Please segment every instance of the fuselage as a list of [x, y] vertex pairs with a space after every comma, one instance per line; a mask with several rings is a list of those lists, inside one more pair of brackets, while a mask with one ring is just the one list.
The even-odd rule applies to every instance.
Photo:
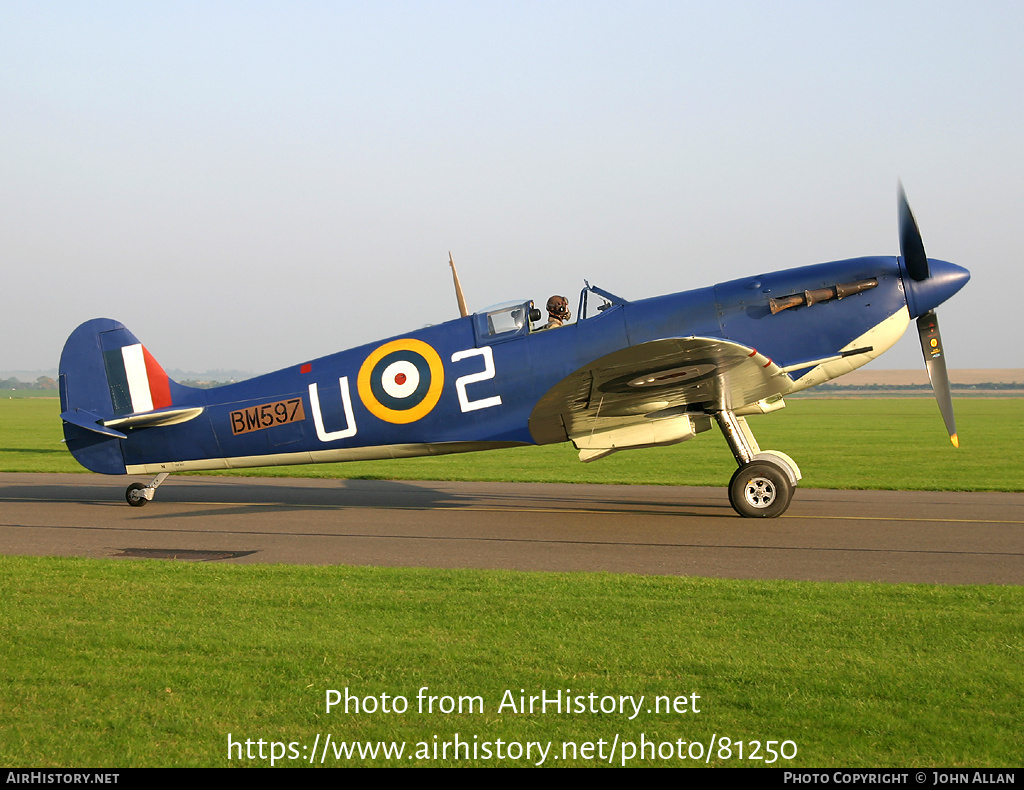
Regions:
[[[877, 357], [897, 340], [911, 320], [953, 295], [970, 277], [964, 268], [933, 260], [933, 279], [922, 283], [908, 280], [897, 257], [865, 257], [763, 274], [678, 293], [635, 301], [609, 298], [606, 308], [561, 328], [534, 332], [514, 306], [488, 315], [486, 311], [316, 359], [232, 385], [202, 391], [170, 382], [170, 397], [176, 408], [202, 407], [197, 417], [176, 424], [127, 428], [126, 436], [76, 457], [95, 471], [110, 473], [148, 473], [425, 455], [537, 443], [529, 428], [530, 412], [541, 397], [566, 377], [613, 351], [659, 339], [696, 336], [721, 338], [756, 349], [789, 373], [794, 391], [836, 377]], [[813, 296], [842, 285], [860, 283], [858, 292], [844, 296]], [[84, 442], [74, 425], [68, 445]], [[788, 297], [793, 305], [773, 312], [772, 299], [778, 308]], [[97, 448], [104, 439], [89, 438]]]

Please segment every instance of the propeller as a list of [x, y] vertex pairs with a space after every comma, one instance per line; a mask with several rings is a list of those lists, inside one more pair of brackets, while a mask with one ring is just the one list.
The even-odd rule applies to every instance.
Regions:
[[923, 354], [930, 381], [949, 436], [954, 447], [959, 447], [958, 437], [956, 429], [949, 382], [936, 313], [932, 310], [917, 318], [917, 326]]
[[930, 275], [929, 266], [922, 239], [918, 226], [909, 205], [902, 183], [899, 183], [899, 227], [900, 247], [906, 269], [912, 279], [919, 281], [926, 280]]
[[[959, 448], [949, 382], [937, 317], [934, 310], [929, 310], [917, 318], [917, 328], [927, 371], [937, 403], [953, 446]], [[919, 229], [908, 202], [902, 184], [899, 184], [899, 225], [900, 247], [907, 273], [916, 281], [923, 281], [932, 276]]]

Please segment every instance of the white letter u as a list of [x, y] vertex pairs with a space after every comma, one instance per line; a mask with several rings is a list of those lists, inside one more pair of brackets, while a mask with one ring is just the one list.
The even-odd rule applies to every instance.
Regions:
[[308, 388], [315, 427], [319, 440], [323, 442], [329, 442], [354, 436], [357, 432], [357, 427], [354, 420], [349, 386], [347, 377], [340, 377], [339, 383], [347, 427], [339, 431], [327, 432], [324, 427], [318, 393], [318, 386], [315, 382], [310, 384]]

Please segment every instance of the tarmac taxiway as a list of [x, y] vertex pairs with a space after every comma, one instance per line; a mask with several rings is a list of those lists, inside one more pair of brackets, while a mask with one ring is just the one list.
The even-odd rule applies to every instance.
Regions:
[[85, 474], [0, 474], [0, 554], [106, 557], [158, 557], [244, 563], [340, 564], [630, 573], [718, 577], [960, 584], [1024, 584], [1024, 494], [884, 491], [846, 491], [798, 489], [788, 513], [776, 520], [741, 519], [730, 508], [724, 489], [684, 487], [330, 480], [210, 477], [171, 477], [144, 508], [128, 507], [123, 494], [128, 479]]

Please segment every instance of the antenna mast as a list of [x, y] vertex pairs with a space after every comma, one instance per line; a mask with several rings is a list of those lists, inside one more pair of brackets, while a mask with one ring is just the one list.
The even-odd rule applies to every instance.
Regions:
[[461, 285], [451, 252], [449, 250], [449, 256], [450, 266], [452, 271], [454, 284], [455, 289], [461, 316], [464, 317], [469, 315]]

